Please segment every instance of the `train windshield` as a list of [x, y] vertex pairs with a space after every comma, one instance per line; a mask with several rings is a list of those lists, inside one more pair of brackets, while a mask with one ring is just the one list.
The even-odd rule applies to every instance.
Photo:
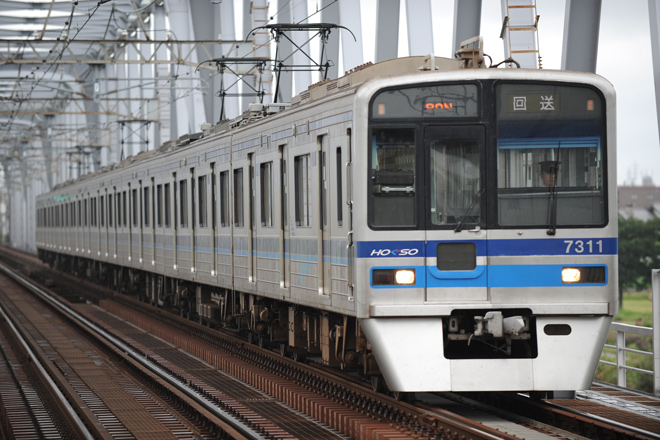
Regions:
[[504, 84], [497, 87], [497, 223], [501, 226], [547, 226], [551, 229], [556, 226], [599, 225], [605, 223], [604, 165], [603, 138], [603, 111], [601, 98], [593, 89], [582, 87], [552, 85]]
[[416, 225], [416, 192], [415, 188], [416, 176], [416, 161], [415, 128], [384, 128], [373, 130], [371, 142], [371, 169], [370, 173], [371, 181], [371, 224], [378, 227], [412, 227]]
[[370, 227], [377, 229], [451, 229], [458, 231], [464, 228], [546, 228], [551, 235], [556, 227], [596, 227], [607, 223], [606, 190], [605, 118], [604, 99], [595, 89], [587, 86], [537, 82], [482, 81], [462, 84], [422, 85], [380, 91], [371, 102], [368, 141], [368, 218]]
[[481, 156], [483, 151], [484, 127], [479, 125], [471, 125], [466, 127], [427, 126], [425, 130], [425, 145], [429, 155], [428, 167], [430, 179], [430, 184], [428, 185], [430, 218], [432, 225], [445, 226], [452, 226], [459, 230], [465, 224], [478, 225], [481, 221]]

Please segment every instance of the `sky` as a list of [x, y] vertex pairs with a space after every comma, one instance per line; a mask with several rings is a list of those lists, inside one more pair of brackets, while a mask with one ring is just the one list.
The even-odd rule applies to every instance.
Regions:
[[[655, 185], [660, 185], [660, 148], [652, 66], [648, 0], [602, 0], [601, 19], [596, 72], [613, 84], [617, 94], [617, 181], [619, 185], [641, 185], [643, 176], [651, 177]], [[543, 69], [560, 69], [562, 52], [565, 15], [565, 0], [536, 0], [537, 12], [540, 16], [538, 34]], [[503, 41], [499, 38], [502, 25], [501, 1], [497, 0], [482, 0], [481, 34], [484, 41], [484, 52], [490, 55], [494, 61], [504, 59]], [[454, 0], [431, 0], [434, 32], [434, 51], [437, 56], [452, 57], [452, 47]], [[362, 0], [363, 45], [365, 61], [374, 60], [374, 35], [369, 31], [376, 9], [376, 0]], [[407, 55], [407, 40], [402, 28], [400, 35], [399, 56]]]

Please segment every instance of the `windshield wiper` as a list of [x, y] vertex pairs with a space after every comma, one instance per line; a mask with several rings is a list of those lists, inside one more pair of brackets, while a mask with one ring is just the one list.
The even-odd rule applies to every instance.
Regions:
[[549, 189], [548, 210], [549, 221], [548, 219], [549, 226], [547, 232], [546, 230], [547, 235], [554, 236], [556, 233], [557, 202], [556, 181]]
[[484, 191], [483, 187], [482, 189], [480, 189], [474, 194], [472, 203], [471, 204], [458, 223], [454, 231], [455, 232], [461, 232], [464, 223], [467, 217], [469, 216], [476, 205], [480, 200], [480, 197]]
[[[557, 209], [557, 191], [558, 169], [560, 164], [559, 160], [555, 160], [554, 166], [552, 167], [554, 172], [554, 179], [552, 180], [552, 184], [549, 188], [548, 209], [548, 230], [546, 231], [547, 235], [552, 236], [556, 235]], [[559, 150], [561, 146], [560, 142], [557, 148], [557, 158], [559, 158]]]

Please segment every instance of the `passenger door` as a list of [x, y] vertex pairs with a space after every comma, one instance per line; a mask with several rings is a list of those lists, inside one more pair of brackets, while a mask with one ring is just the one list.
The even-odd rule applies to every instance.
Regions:
[[485, 171], [485, 127], [478, 125], [465, 126], [427, 126], [424, 133], [425, 152], [426, 206], [425, 214], [426, 226], [426, 300], [430, 302], [463, 301], [482, 301], [487, 299], [487, 265], [486, 232], [480, 228], [485, 224]]

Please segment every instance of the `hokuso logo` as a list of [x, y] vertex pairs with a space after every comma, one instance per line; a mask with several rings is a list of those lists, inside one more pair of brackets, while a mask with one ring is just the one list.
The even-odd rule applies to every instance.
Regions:
[[393, 256], [413, 256], [419, 253], [419, 249], [373, 249], [370, 256], [374, 257]]

